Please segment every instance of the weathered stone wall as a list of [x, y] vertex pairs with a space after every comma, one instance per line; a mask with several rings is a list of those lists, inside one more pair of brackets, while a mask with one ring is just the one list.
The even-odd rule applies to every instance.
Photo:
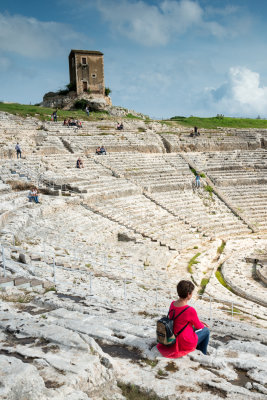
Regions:
[[72, 50], [69, 57], [70, 82], [76, 85], [76, 91], [78, 96], [88, 90], [91, 93], [95, 93], [99, 94], [104, 95], [105, 91], [104, 78], [104, 67], [103, 54], [99, 52]]
[[73, 108], [76, 101], [82, 99], [84, 99], [88, 101], [90, 109], [95, 110], [106, 110], [108, 106], [111, 106], [112, 104], [110, 97], [97, 94], [92, 95], [88, 93], [82, 93], [81, 95], [77, 96], [75, 92], [71, 92], [67, 95], [59, 95], [51, 92], [45, 95], [41, 104], [41, 106], [51, 108], [55, 108], [66, 109], [68, 110]]

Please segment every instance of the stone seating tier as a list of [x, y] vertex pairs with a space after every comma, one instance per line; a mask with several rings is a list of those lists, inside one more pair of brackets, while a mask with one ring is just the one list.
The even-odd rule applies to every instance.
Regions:
[[230, 151], [220, 152], [216, 151], [212, 152], [207, 152], [187, 153], [187, 157], [191, 160], [197, 165], [200, 170], [207, 171], [217, 171], [231, 169], [262, 168], [267, 168], [267, 151], [262, 149], [254, 151]]
[[[126, 198], [113, 199], [112, 201], [102, 201], [92, 206], [94, 210], [109, 218], [122, 224], [148, 237], [174, 249], [179, 250], [180, 246], [189, 248], [190, 244], [198, 242], [198, 233], [193, 233], [194, 229], [191, 229], [186, 225], [180, 222], [178, 218], [173, 216], [167, 211], [162, 208], [142, 195], [137, 196], [129, 196]], [[181, 236], [182, 238], [182, 245], [181, 242]]]
[[231, 171], [225, 170], [227, 171], [213, 171], [208, 173], [208, 175], [214, 183], [216, 185], [221, 187], [222, 186], [248, 185], [253, 185], [266, 184], [267, 180], [266, 173], [260, 170], [255, 172], [250, 171], [238, 170], [229, 170]]
[[266, 185], [248, 185], [244, 186], [238, 185], [233, 187], [222, 187], [221, 189], [224, 194], [230, 199], [231, 203], [237, 207], [241, 214], [245, 214], [254, 225], [259, 229], [266, 230], [267, 224], [267, 189]]
[[130, 152], [137, 151], [142, 152], [161, 153], [165, 151], [164, 147], [161, 142], [157, 135], [153, 134], [146, 134], [145, 136], [141, 134], [124, 134], [120, 133], [119, 135], [115, 136], [116, 135], [92, 136], [79, 136], [73, 137], [65, 136], [63, 140], [66, 146], [73, 152], [84, 152], [94, 154], [97, 147], [102, 145], [106, 148], [107, 152]]
[[[226, 282], [233, 290], [237, 294], [247, 299], [255, 302], [267, 308], [267, 301], [266, 288], [262, 286], [262, 284], [256, 281], [253, 276], [255, 274], [253, 265], [249, 264], [242, 260], [236, 261], [234, 265], [230, 259], [223, 264], [222, 273]], [[239, 278], [242, 277], [242, 279]]]
[[236, 136], [227, 136], [223, 135], [220, 137], [212, 137], [212, 133], [209, 137], [201, 137], [192, 138], [188, 136], [182, 136], [170, 134], [161, 134], [162, 137], [169, 152], [192, 151], [198, 152], [201, 151], [214, 151], [218, 150], [221, 151], [234, 150], [232, 149], [241, 150], [256, 149], [261, 148], [261, 142], [260, 138], [253, 137], [249, 137], [245, 138]]
[[228, 235], [249, 233], [250, 231], [246, 225], [230, 212], [226, 205], [214, 195], [213, 198], [205, 197], [204, 193], [198, 192], [195, 193], [190, 190], [181, 191], [176, 191], [160, 193], [154, 193], [151, 196], [156, 202], [169, 211], [189, 224], [203, 234], [213, 237], [227, 237]]

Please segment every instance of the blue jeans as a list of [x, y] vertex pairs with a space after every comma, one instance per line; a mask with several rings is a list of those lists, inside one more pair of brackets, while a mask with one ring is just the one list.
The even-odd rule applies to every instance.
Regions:
[[210, 332], [208, 328], [206, 327], [204, 327], [201, 331], [197, 332], [196, 333], [198, 337], [198, 341], [196, 349], [200, 350], [205, 356], [207, 354], [207, 350], [209, 339]]

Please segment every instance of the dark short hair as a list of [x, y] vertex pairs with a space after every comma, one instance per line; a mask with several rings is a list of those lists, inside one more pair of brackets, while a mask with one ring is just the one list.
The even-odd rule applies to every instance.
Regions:
[[177, 292], [179, 297], [185, 299], [188, 295], [192, 293], [195, 287], [193, 283], [190, 281], [185, 280], [181, 280], [177, 285]]

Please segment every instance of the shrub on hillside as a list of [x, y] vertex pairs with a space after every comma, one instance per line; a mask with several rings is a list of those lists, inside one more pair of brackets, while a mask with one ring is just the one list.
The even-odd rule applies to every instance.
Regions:
[[109, 87], [105, 87], [105, 96], [109, 96], [109, 95], [112, 91]]
[[76, 91], [76, 84], [74, 83], [70, 83], [66, 85], [66, 88], [70, 91]]
[[16, 180], [7, 180], [6, 183], [10, 185], [14, 191], [21, 191], [30, 190], [33, 186], [33, 184], [28, 182]]
[[74, 104], [74, 108], [77, 109], [82, 109], [82, 110], [86, 108], [89, 104], [89, 102], [85, 99], [79, 99], [81, 100], [77, 100]]

